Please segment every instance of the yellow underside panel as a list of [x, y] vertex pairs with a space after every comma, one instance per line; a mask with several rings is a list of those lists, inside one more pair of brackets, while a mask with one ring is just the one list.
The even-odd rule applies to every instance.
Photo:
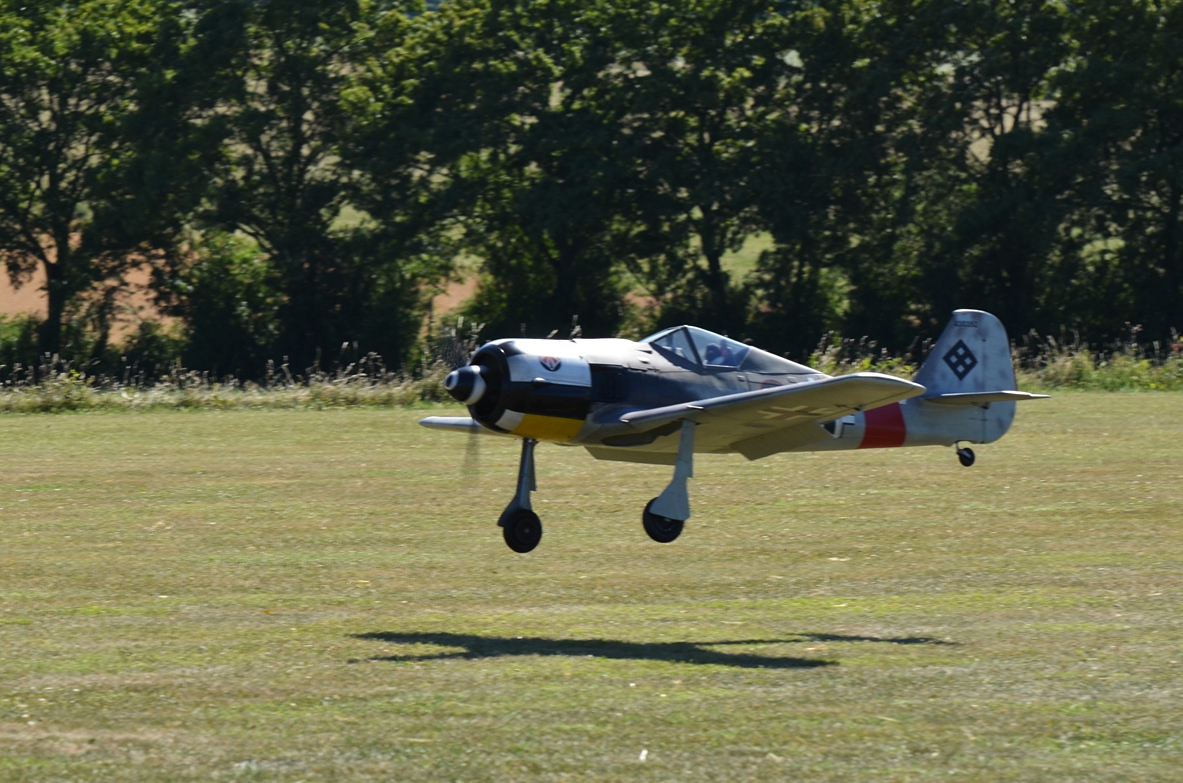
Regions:
[[583, 420], [528, 414], [524, 414], [520, 424], [512, 431], [514, 435], [550, 441], [563, 442], [571, 440], [579, 432], [583, 425]]

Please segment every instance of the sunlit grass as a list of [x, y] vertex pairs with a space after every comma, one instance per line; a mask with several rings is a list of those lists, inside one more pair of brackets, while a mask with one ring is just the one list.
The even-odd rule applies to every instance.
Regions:
[[415, 411], [379, 409], [7, 416], [0, 419], [6, 458], [0, 504], [0, 780], [834, 780], [1175, 780], [1183, 757], [1182, 622], [1183, 553], [1178, 510], [1183, 491], [1176, 395], [1065, 393], [1022, 408], [1014, 431], [966, 470], [944, 449], [780, 456], [754, 463], [723, 457], [700, 458], [691, 488], [695, 514], [681, 540], [665, 547], [644, 538], [638, 514], [667, 478], [667, 468], [595, 462], [580, 450], [542, 447], [535, 504], [547, 528], [540, 549], [521, 557], [505, 548], [494, 522], [512, 487], [515, 443], [484, 438], [479, 476], [463, 472], [465, 438], [417, 428]]
[[755, 270], [761, 254], [773, 247], [773, 241], [771, 235], [764, 233], [757, 233], [747, 238], [742, 247], [738, 251], [726, 253], [721, 262], [723, 267], [730, 275], [734, 283], [743, 283]]

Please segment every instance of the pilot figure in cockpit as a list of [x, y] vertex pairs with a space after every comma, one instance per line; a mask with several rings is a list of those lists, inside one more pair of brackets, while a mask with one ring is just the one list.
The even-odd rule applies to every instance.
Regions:
[[706, 348], [704, 357], [706, 364], [711, 365], [731, 366], [733, 364], [731, 352], [725, 344], [709, 343]]

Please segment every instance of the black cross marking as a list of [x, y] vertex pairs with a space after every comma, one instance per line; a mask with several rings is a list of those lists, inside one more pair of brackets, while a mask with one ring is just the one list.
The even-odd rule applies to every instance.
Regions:
[[963, 341], [959, 340], [944, 356], [943, 359], [957, 377], [959, 381], [964, 379], [978, 363], [977, 359]]

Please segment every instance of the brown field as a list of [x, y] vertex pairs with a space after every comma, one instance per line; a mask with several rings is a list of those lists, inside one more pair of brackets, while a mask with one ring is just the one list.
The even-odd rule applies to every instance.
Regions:
[[[126, 278], [127, 291], [118, 301], [119, 314], [112, 331], [112, 339], [118, 341], [133, 333], [141, 320], [163, 320], [146, 289], [150, 274], [146, 267], [131, 271]], [[0, 273], [0, 316], [12, 317], [29, 314], [42, 318], [46, 315], [46, 299], [43, 289], [45, 277], [40, 269], [18, 288], [13, 285], [7, 273]]]

